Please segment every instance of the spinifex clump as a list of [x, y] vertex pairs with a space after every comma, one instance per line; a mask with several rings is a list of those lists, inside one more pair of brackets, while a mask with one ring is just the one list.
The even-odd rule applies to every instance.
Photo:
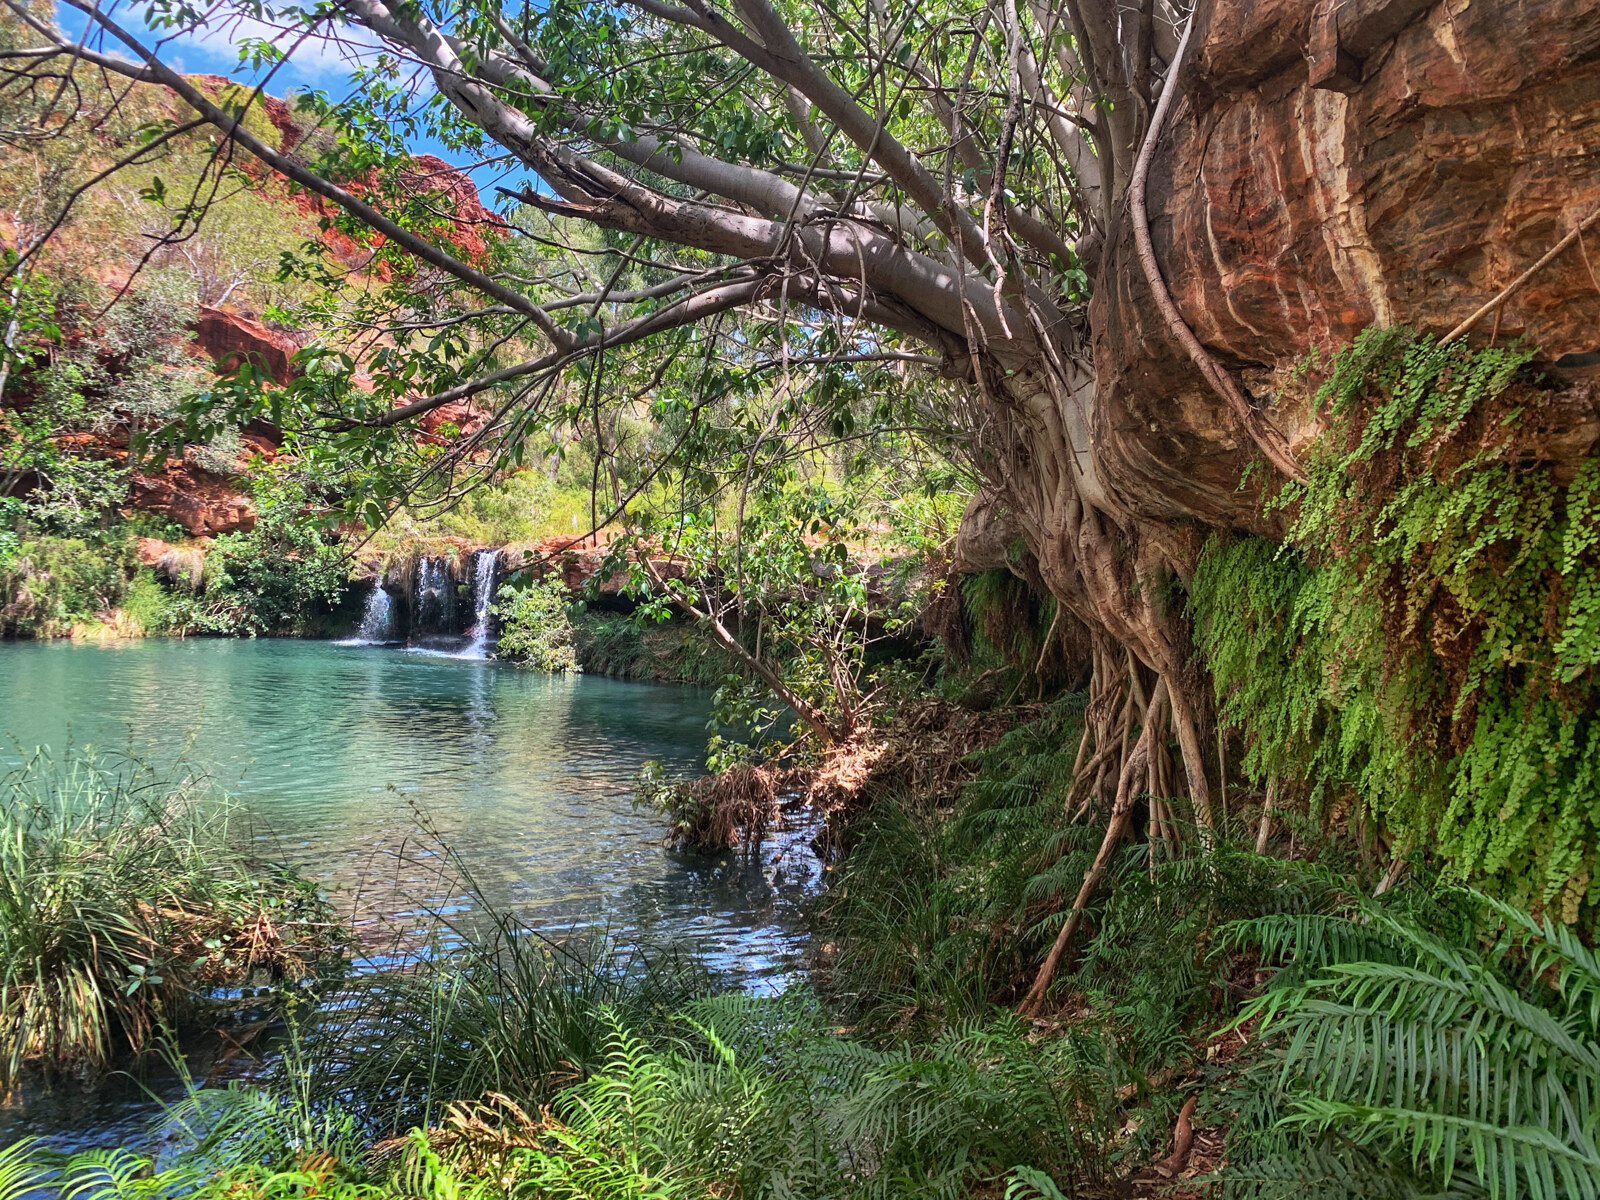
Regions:
[[230, 843], [227, 801], [194, 782], [163, 783], [141, 768], [112, 766], [90, 753], [73, 754], [58, 763], [42, 750], [0, 781], [0, 1083], [14, 1083], [26, 1068], [91, 1073], [107, 1066], [121, 1044], [141, 1054], [162, 1031], [176, 1031], [199, 1014], [209, 993], [226, 986], [302, 983], [340, 956], [341, 933], [314, 887], [294, 872], [257, 863]]

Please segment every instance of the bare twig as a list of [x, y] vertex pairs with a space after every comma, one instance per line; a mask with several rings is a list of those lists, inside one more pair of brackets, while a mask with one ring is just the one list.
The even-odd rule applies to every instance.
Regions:
[[1496, 313], [1537, 274], [1576, 241], [1580, 241], [1583, 233], [1600, 221], [1600, 208], [1597, 208], [1536, 262], [1503, 289], [1491, 300], [1480, 308], [1441, 339], [1440, 346], [1447, 345], [1463, 336], [1481, 319], [1491, 313]]

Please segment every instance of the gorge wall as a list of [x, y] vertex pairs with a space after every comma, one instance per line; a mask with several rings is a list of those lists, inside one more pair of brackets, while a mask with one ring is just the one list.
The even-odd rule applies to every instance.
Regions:
[[[1404, 324], [1441, 335], [1470, 315], [1600, 206], [1600, 3], [1595, 0], [1340, 0], [1222, 0], [1199, 10], [1208, 20], [1181, 80], [1182, 97], [1152, 166], [1149, 213], [1157, 256], [1180, 311], [1205, 345], [1299, 447], [1320, 432], [1309, 398], [1288, 372], [1312, 350], [1339, 347], [1368, 325]], [[1240, 478], [1256, 451], [1163, 325], [1151, 300], [1125, 219], [1106, 256], [1090, 318], [1098, 386], [1091, 431], [1100, 474], [1141, 518], [1162, 521], [1194, 517], [1208, 524], [1270, 532], [1254, 489], [1239, 490]], [[1600, 232], [1599, 228], [1543, 270], [1471, 336], [1479, 342], [1525, 338], [1567, 390], [1540, 441], [1540, 452], [1565, 462], [1589, 455], [1600, 432], [1595, 389], [1600, 365]]]

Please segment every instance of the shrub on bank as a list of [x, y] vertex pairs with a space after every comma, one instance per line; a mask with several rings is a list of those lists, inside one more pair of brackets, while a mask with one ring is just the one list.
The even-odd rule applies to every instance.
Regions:
[[138, 1054], [197, 1014], [212, 989], [250, 984], [298, 984], [339, 960], [341, 938], [315, 888], [295, 873], [258, 864], [232, 844], [227, 803], [196, 784], [169, 785], [136, 768], [117, 768], [84, 753], [57, 762], [41, 750], [0, 781], [0, 1085], [16, 1081], [27, 1067], [92, 1074], [111, 1063], [120, 1046]]
[[348, 598], [350, 567], [343, 550], [295, 508], [265, 508], [252, 531], [219, 535], [205, 561], [203, 595], [176, 598], [172, 624], [182, 632], [240, 636], [313, 633]]
[[577, 660], [584, 672], [622, 678], [710, 687], [718, 685], [739, 664], [686, 619], [644, 624], [635, 616], [589, 610], [574, 620], [574, 647]]
[[7, 636], [48, 638], [63, 635], [79, 624], [92, 621], [122, 605], [137, 566], [131, 541], [40, 536], [18, 539], [0, 561], [0, 632]]
[[568, 597], [561, 578], [553, 574], [543, 579], [528, 579], [503, 585], [492, 610], [501, 623], [496, 655], [530, 669], [550, 673], [576, 672], [579, 668], [574, 649], [575, 630], [568, 612]]

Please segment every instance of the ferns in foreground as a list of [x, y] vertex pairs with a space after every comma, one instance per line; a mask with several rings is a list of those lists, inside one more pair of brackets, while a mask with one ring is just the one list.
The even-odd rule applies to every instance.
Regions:
[[731, 995], [695, 1005], [683, 1017], [682, 1036], [658, 1050], [617, 1024], [605, 1068], [558, 1098], [539, 1147], [513, 1155], [518, 1177], [540, 1195], [585, 1200], [598, 1196], [891, 1197], [968, 1195], [985, 1184], [1008, 1184], [1017, 1195], [1061, 1195], [1068, 1182], [1098, 1175], [1100, 1131], [1088, 1118], [1101, 1098], [1093, 1076], [1083, 1074], [1070, 1039], [1037, 1044], [1011, 1019], [957, 1026], [923, 1049], [877, 1050], [826, 1031], [819, 1012], [801, 995], [771, 1001]]
[[[1421, 919], [1418, 913], [1363, 902], [1348, 916], [1278, 916], [1244, 922], [1233, 933], [1267, 960], [1288, 963], [1271, 989], [1248, 1009], [1240, 1023], [1255, 1019], [1270, 1054], [1253, 1078], [1227, 1178], [1232, 1194], [1251, 1197], [1479, 1195], [1508, 1200], [1600, 1197], [1600, 959], [1567, 928], [1470, 892]], [[1492, 943], [1479, 943], [1477, 930], [1500, 927]]]

